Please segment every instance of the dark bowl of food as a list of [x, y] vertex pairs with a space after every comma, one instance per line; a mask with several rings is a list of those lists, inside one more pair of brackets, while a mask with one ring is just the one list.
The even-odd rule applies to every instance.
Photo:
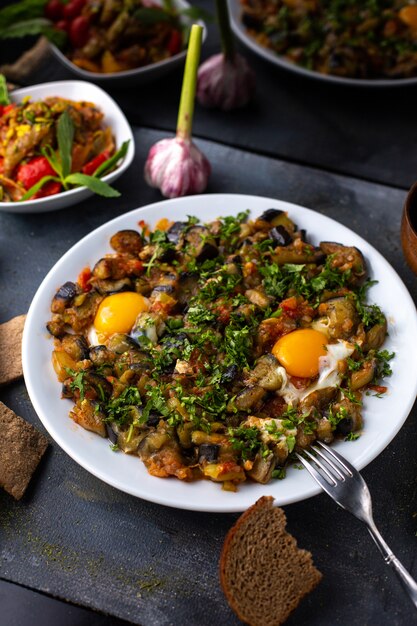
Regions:
[[[115, 1], [99, 2], [92, 0], [73, 0], [65, 5], [59, 0], [50, 0], [57, 9], [56, 14], [48, 16], [53, 22], [56, 28], [64, 31], [63, 43], [61, 47], [51, 44], [53, 54], [69, 71], [86, 80], [105, 85], [115, 84], [121, 86], [142, 83], [158, 78], [179, 66], [184, 62], [189, 29], [193, 20], [188, 15], [191, 6], [184, 0], [172, 0], [170, 10], [160, 1], [137, 0], [121, 3]], [[70, 12], [74, 5], [74, 17]]]
[[260, 56], [277, 66], [303, 76], [317, 79], [330, 83], [367, 87], [403, 86], [417, 83], [417, 6], [405, 1], [364, 2], [343, 0], [296, 2], [288, 0], [228, 0], [233, 31], [242, 42]]
[[413, 271], [413, 272], [417, 274], [417, 181], [411, 188], [408, 194], [404, 206], [401, 227], [401, 241], [404, 255], [408, 264]]

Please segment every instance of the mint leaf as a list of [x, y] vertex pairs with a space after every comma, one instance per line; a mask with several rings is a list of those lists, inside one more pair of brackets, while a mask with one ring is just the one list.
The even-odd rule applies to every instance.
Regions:
[[60, 178], [62, 178], [62, 166], [61, 162], [55, 152], [49, 144], [41, 148], [41, 153], [48, 161], [52, 168], [57, 173]]
[[94, 178], [100, 178], [102, 177], [114, 169], [120, 159], [124, 158], [127, 153], [128, 148], [130, 140], [124, 142], [118, 151], [112, 156], [100, 165], [94, 173]]
[[23, 196], [20, 201], [25, 201], [29, 199], [34, 195], [48, 182], [53, 180], [59, 182], [61, 182], [59, 178], [58, 177], [50, 176], [45, 176], [28, 190]]
[[[74, 124], [69, 114], [67, 108], [61, 115], [57, 124], [57, 137], [62, 169], [62, 175], [64, 179], [71, 173], [72, 149], [74, 133]], [[53, 168], [55, 166], [51, 164]]]
[[44, 10], [47, 0], [20, 0], [22, 1], [13, 3], [5, 7], [0, 10], [0, 29], [5, 29], [16, 24], [17, 22], [25, 20], [32, 20], [35, 18], [41, 18], [44, 14]]
[[0, 105], [6, 105], [10, 104], [10, 100], [9, 98], [6, 80], [4, 76], [5, 75], [0, 74]]
[[65, 183], [73, 184], [78, 185], [85, 186], [95, 193], [102, 196], [107, 197], [119, 197], [121, 193], [103, 181], [95, 177], [86, 175], [81, 173], [73, 173], [65, 178]]

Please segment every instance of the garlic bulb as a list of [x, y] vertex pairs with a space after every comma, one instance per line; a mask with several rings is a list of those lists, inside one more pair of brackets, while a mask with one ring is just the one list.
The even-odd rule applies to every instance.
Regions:
[[207, 185], [211, 169], [208, 161], [192, 141], [191, 134], [197, 79], [197, 70], [200, 56], [203, 28], [199, 25], [194, 24], [191, 29], [185, 68], [178, 116], [176, 137], [159, 141], [151, 148], [146, 161], [144, 174], [146, 182], [153, 187], [157, 187], [165, 197], [171, 198], [203, 192]]
[[150, 186], [159, 188], [164, 197], [171, 198], [200, 193], [206, 189], [211, 168], [207, 159], [191, 140], [176, 137], [171, 139], [164, 139], [157, 142], [150, 150], [145, 167], [145, 180]]
[[214, 107], [227, 111], [246, 106], [250, 100], [255, 90], [255, 75], [242, 55], [236, 54], [230, 58], [226, 57], [222, 52], [209, 58], [206, 62], [202, 64], [198, 72], [197, 98], [200, 104], [206, 107]]

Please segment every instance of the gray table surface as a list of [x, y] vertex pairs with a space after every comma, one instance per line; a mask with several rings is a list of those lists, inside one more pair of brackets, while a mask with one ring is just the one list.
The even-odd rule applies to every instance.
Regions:
[[[16, 503], [6, 493], [0, 493], [0, 624], [10, 626], [56, 626], [115, 626], [123, 623], [103, 613], [146, 626], [179, 626], [232, 625], [240, 623], [228, 608], [218, 584], [218, 558], [224, 536], [238, 516], [195, 513], [173, 510], [127, 496], [92, 477], [52, 443], [22, 502]], [[307, 206], [336, 219], [368, 239], [398, 271], [416, 301], [417, 281], [405, 265], [399, 245], [399, 224], [406, 188], [414, 181], [417, 168], [417, 130], [413, 124], [417, 88], [373, 91], [332, 87], [285, 73], [248, 54], [258, 78], [257, 99], [248, 110], [226, 114], [196, 108], [195, 125], [197, 140], [213, 163], [213, 173], [208, 192], [237, 192], [271, 196]], [[135, 126], [137, 154], [134, 163], [118, 184], [123, 196], [115, 202], [96, 198], [67, 210], [50, 214], [26, 216], [0, 214], [0, 322], [26, 311], [44, 275], [71, 245], [97, 226], [126, 211], [161, 198], [144, 184], [141, 171], [150, 144], [174, 129], [181, 71], [160, 83], [111, 91]], [[415, 613], [391, 572], [386, 568], [364, 527], [322, 495], [286, 508], [289, 530], [298, 538], [300, 546], [311, 550], [324, 576], [322, 583], [299, 607], [287, 624], [315, 626], [398, 626], [415, 622]], [[417, 465], [415, 451], [417, 412], [414, 408], [403, 428], [386, 450], [362, 472], [373, 493], [376, 521], [389, 544], [413, 574], [417, 575], [416, 555], [417, 507]], [[22, 382], [0, 390], [0, 399], [43, 431]], [[47, 61], [30, 77], [30, 83], [70, 78], [54, 61]], [[211, 25], [202, 57], [217, 51], [218, 36]], [[1, 61], [16, 54], [17, 45], [0, 48]], [[210, 0], [196, 0], [195, 4], [212, 10]], [[75, 607], [76, 603], [100, 613]], [[65, 605], [49, 596], [66, 600]]]

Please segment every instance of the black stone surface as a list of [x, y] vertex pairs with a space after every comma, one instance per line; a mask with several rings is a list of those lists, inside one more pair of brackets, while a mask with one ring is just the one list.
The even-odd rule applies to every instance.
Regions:
[[[17, 503], [5, 493], [0, 493], [0, 578], [146, 626], [185, 626], [234, 625], [239, 623], [225, 602], [218, 580], [218, 558], [224, 537], [238, 515], [203, 514], [169, 509], [128, 496], [100, 482], [76, 464], [53, 442], [22, 501]], [[391, 571], [385, 565], [365, 528], [323, 494], [307, 501], [286, 507], [289, 528], [303, 548], [310, 549], [324, 577], [322, 583], [298, 608], [287, 625], [330, 626], [399, 626], [415, 622], [415, 611]], [[208, 192], [237, 192], [270, 196], [301, 204], [334, 218], [369, 240], [395, 266], [416, 300], [417, 290], [416, 277], [407, 269], [399, 246], [399, 226], [404, 195], [403, 191], [247, 153], [210, 142], [197, 140], [214, 167]], [[87, 232], [111, 218], [139, 206], [160, 199], [159, 192], [146, 187], [141, 174], [149, 146], [165, 134], [138, 128], [135, 133], [137, 151], [135, 162], [117, 185], [122, 193], [121, 200], [111, 201], [95, 198], [70, 209], [43, 215], [0, 214], [0, 244], [1, 322], [26, 311], [42, 278], [63, 253]], [[415, 408], [397, 437], [363, 473], [370, 486], [374, 501], [375, 519], [383, 535], [410, 572], [417, 575], [415, 540], [417, 525], [417, 462], [414, 448], [417, 435], [417, 415]], [[22, 382], [0, 390], [0, 399], [43, 431]], [[405, 358], [417, 358], [412, 346]]]
[[[417, 86], [382, 88], [356, 88], [327, 84], [319, 80], [302, 78], [269, 64], [246, 49], [240, 48], [256, 72], [257, 82], [257, 98], [248, 109], [226, 113], [196, 107], [194, 127], [196, 134], [202, 137], [260, 153], [394, 186], [409, 188], [417, 177], [417, 127], [414, 122], [417, 103]], [[155, 81], [147, 85], [132, 85], [122, 90], [111, 87], [109, 91], [123, 107], [131, 122], [137, 125], [174, 131], [181, 84], [182, 70], [177, 70], [162, 81]], [[56, 60], [50, 58], [39, 70], [31, 75], [30, 84], [76, 77], [60, 66]], [[202, 53], [202, 60], [220, 50], [217, 28], [212, 22], [209, 26], [209, 34]], [[215, 4], [210, 0], [196, 0], [192, 3], [213, 13]], [[14, 55], [13, 44], [6, 43], [3, 54]]]

